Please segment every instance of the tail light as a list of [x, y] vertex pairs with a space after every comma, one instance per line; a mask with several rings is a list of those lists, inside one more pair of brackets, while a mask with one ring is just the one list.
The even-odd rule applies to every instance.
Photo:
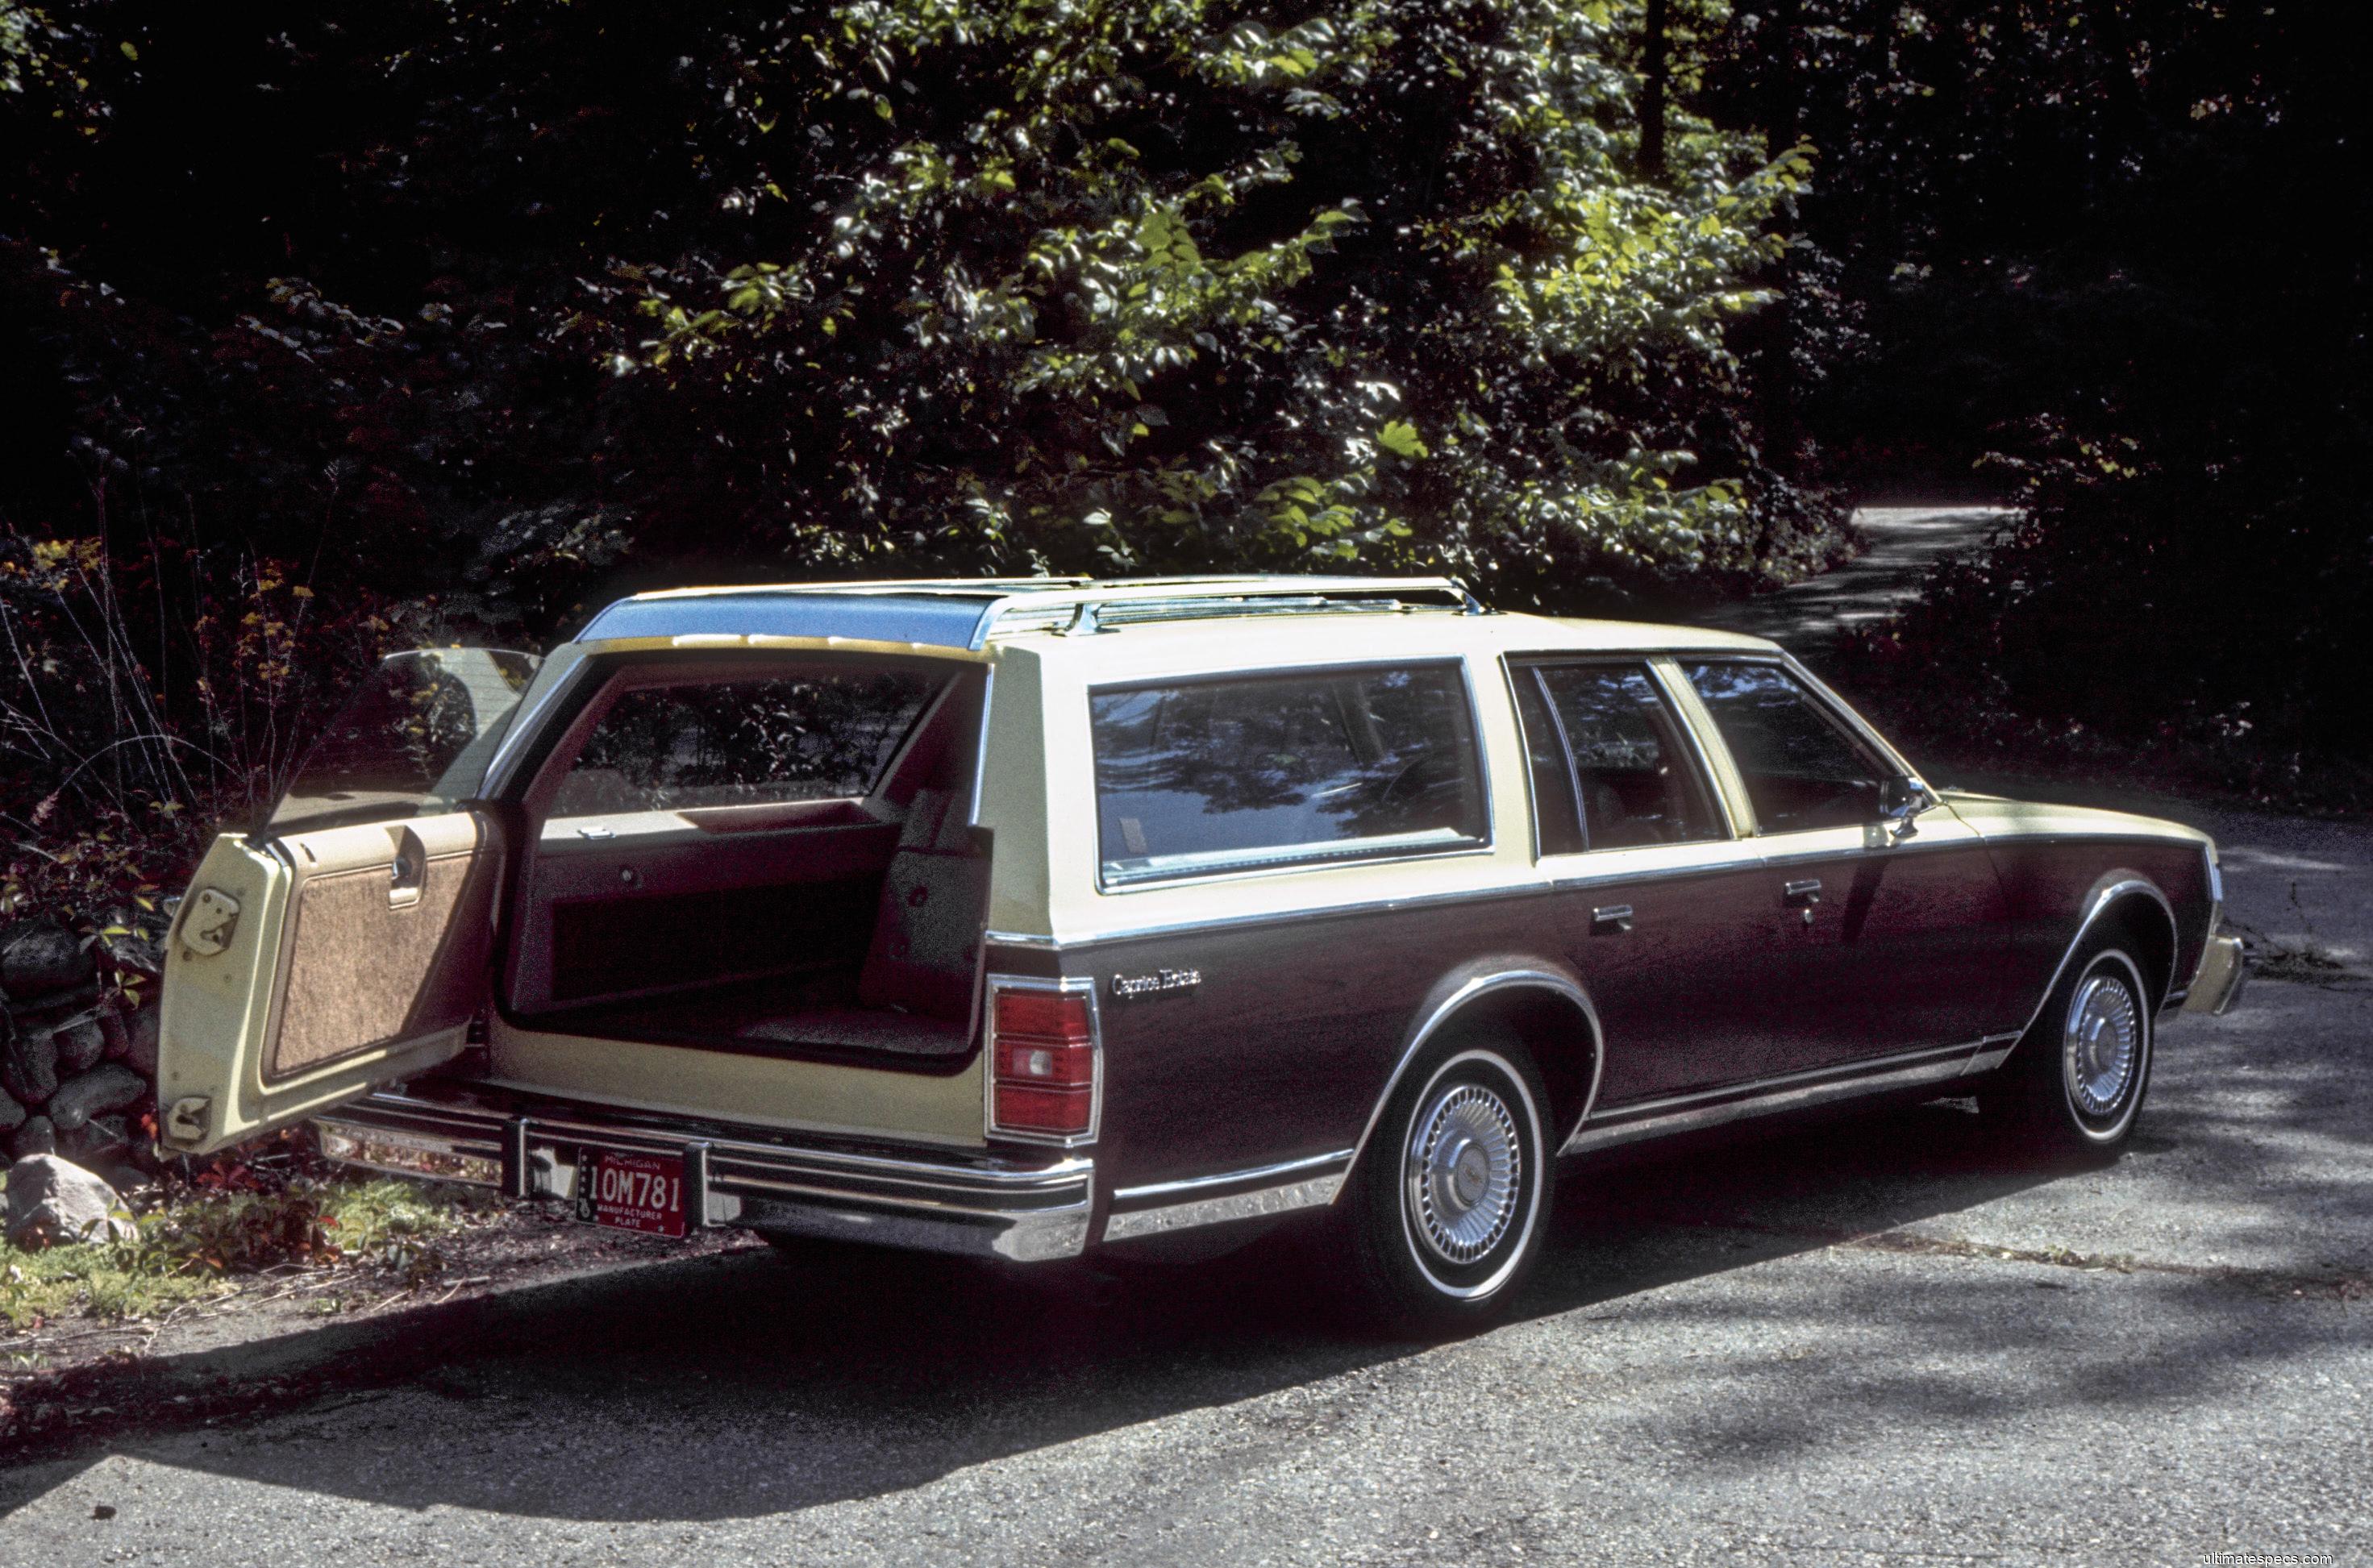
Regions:
[[1083, 1141], [1095, 1131], [1099, 1096], [1097, 1023], [1092, 990], [1075, 982], [1028, 981], [992, 977], [990, 995], [988, 1129], [992, 1133], [1064, 1142]]

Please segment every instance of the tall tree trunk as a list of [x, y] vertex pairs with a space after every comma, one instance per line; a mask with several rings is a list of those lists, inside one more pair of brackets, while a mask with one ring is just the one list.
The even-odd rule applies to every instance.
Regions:
[[[1795, 322], [1794, 280], [1783, 269], [1757, 369], [1756, 386], [1763, 461], [1781, 473], [1794, 478], [1800, 438], [1794, 359]], [[1768, 12], [1769, 39], [1767, 93], [1763, 112], [1771, 151], [1776, 155], [1794, 146], [1801, 135], [1802, 109], [1798, 70], [1801, 26], [1801, 0], [1778, 0]], [[1768, 534], [1762, 547], [1768, 553]]]
[[1669, 0], [1647, 0], [1644, 29], [1641, 119], [1640, 175], [1647, 181], [1661, 181], [1666, 174], [1666, 109], [1670, 76], [1669, 23]]

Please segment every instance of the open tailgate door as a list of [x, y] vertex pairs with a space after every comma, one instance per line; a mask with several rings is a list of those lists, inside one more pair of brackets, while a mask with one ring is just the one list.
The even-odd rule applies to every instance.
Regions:
[[458, 1054], [487, 990], [496, 898], [506, 858], [498, 820], [471, 800], [537, 662], [530, 656], [472, 649], [399, 655], [384, 662], [335, 721], [260, 833], [221, 835], [204, 860], [168, 935], [158, 1064], [159, 1145], [175, 1153], [206, 1153], [293, 1123], [384, 1082], [425, 1071]]
[[459, 1053], [485, 989], [501, 844], [492, 819], [468, 812], [329, 829], [260, 843], [224, 834], [204, 860], [168, 942], [158, 1062], [159, 1143], [181, 1153], [205, 1153], [290, 1124], [380, 1084], [433, 1067]]

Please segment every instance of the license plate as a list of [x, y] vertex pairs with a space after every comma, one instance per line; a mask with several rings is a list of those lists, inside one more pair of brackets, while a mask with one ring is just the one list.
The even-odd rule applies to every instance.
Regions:
[[580, 1156], [576, 1185], [577, 1218], [595, 1224], [679, 1238], [687, 1233], [684, 1206], [684, 1163], [681, 1157], [589, 1150]]

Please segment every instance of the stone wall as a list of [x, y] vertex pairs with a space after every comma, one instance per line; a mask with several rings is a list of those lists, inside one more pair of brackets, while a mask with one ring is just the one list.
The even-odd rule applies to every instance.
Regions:
[[[145, 985], [143, 1004], [128, 1007], [120, 987], [106, 983], [89, 942], [54, 922], [32, 920], [0, 927], [0, 1145], [14, 1158], [55, 1152], [124, 1185], [152, 1164], [151, 1133], [142, 1121], [153, 1112], [158, 1031], [155, 984]], [[128, 954], [120, 941], [108, 952], [111, 968], [150, 969], [146, 954]]]

